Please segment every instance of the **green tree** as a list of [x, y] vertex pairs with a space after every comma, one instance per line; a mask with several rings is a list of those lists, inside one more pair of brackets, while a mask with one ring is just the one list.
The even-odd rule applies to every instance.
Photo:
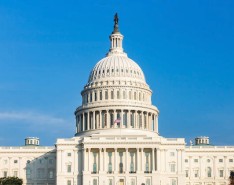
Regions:
[[22, 185], [23, 184], [23, 180], [18, 178], [19, 177], [3, 177], [5, 178], [0, 178], [0, 185]]
[[230, 178], [229, 176], [230, 181], [230, 185], [234, 185], [234, 171], [231, 171], [230, 174]]

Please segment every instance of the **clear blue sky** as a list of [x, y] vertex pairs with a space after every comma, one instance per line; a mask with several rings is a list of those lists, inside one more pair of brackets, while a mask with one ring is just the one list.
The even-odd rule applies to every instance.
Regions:
[[113, 16], [115, 12], [119, 12], [120, 22], [120, 30], [124, 36], [124, 48], [130, 58], [136, 61], [143, 69], [148, 83], [153, 91], [153, 102], [160, 110], [159, 128], [161, 136], [170, 137], [185, 137], [187, 142], [197, 136], [203, 135], [210, 136], [212, 144], [223, 145], [234, 145], [234, 0], [200, 0], [192, 1], [148, 0], [144, 1], [108, 0], [83, 1], [75, 0], [49, 0], [45, 1], [37, 0], [2, 0], [0, 4], [0, 139], [0, 145], [22, 145], [25, 137], [30, 136], [40, 137], [42, 145], [53, 145], [57, 138], [74, 136], [75, 126], [74, 111], [81, 102], [80, 92], [87, 81], [90, 70], [100, 59], [104, 57], [109, 48], [109, 36], [113, 27]]

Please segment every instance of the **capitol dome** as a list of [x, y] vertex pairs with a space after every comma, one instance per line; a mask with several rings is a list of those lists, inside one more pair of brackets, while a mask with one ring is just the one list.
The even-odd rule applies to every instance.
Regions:
[[143, 72], [137, 63], [136, 63], [125, 55], [123, 54], [113, 54], [104, 58], [97, 63], [93, 69], [90, 74], [89, 81], [89, 83], [92, 83], [96, 81], [105, 80], [105, 78], [111, 78], [119, 80], [128, 78], [129, 79], [140, 82], [145, 83], [145, 78]]
[[152, 92], [149, 86], [146, 82], [144, 74], [142, 70], [137, 63], [130, 59], [124, 51], [122, 46], [123, 36], [119, 31], [118, 26], [118, 16], [115, 20], [114, 29], [109, 38], [110, 40], [110, 48], [105, 58], [101, 59], [94, 67], [91, 71], [88, 82], [81, 93], [82, 97], [82, 105], [77, 108], [75, 112], [76, 118], [76, 136], [79, 136], [83, 134], [90, 134], [94, 132], [105, 132], [114, 133], [114, 129], [123, 129], [129, 133], [134, 133], [138, 129], [138, 133], [145, 132], [152, 132], [158, 134], [158, 109], [152, 104], [151, 100]]

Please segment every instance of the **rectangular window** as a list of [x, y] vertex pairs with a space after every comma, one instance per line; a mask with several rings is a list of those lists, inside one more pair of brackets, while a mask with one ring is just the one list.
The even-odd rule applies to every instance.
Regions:
[[185, 163], [188, 163], [188, 159], [185, 159]]
[[117, 91], [117, 99], [120, 99], [120, 93], [121, 92]]
[[71, 171], [71, 165], [67, 165], [67, 172], [70, 173]]
[[112, 152], [108, 152], [109, 159], [108, 166], [108, 173], [112, 173]]
[[171, 172], [175, 172], [176, 171], [175, 168], [175, 164], [173, 163], [171, 164], [170, 165], [170, 170]]
[[7, 177], [7, 171], [4, 171], [3, 173], [3, 177]]
[[131, 126], [134, 127], [134, 113], [131, 113]]
[[71, 180], [67, 180], [67, 185], [71, 185]]
[[90, 102], [92, 102], [92, 93], [90, 93]]
[[224, 170], [219, 170], [219, 175], [220, 177], [224, 177]]
[[198, 163], [198, 159], [194, 159], [194, 162], [197, 163]]
[[186, 172], [186, 177], [190, 176], [189, 175], [189, 171], [188, 170], [184, 171]]
[[223, 159], [219, 159], [219, 162], [222, 163], [223, 161]]
[[233, 159], [229, 159], [229, 162], [232, 163], [233, 161]]
[[197, 178], [199, 174], [197, 173], [199, 173], [198, 170], [194, 170], [194, 177]]
[[18, 160], [14, 160], [14, 163], [17, 164], [18, 162]]
[[49, 177], [50, 179], [54, 178], [54, 174], [53, 170], [50, 170], [49, 173]]
[[174, 152], [170, 152], [170, 156], [173, 156], [171, 157], [175, 156], [175, 153]]
[[17, 177], [18, 177], [18, 171], [14, 171], [13, 173], [15, 174], [12, 176]]
[[67, 153], [67, 156], [70, 157], [71, 157], [71, 153]]
[[114, 99], [114, 91], [111, 91], [111, 99]]

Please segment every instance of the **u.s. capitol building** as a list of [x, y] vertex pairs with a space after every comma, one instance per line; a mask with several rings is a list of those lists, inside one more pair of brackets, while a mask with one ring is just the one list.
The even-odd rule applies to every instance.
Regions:
[[57, 139], [55, 146], [49, 147], [39, 146], [39, 138], [26, 138], [25, 142], [25, 146], [15, 147], [0, 147], [0, 177], [15, 176], [23, 179], [24, 184], [31, 185], [144, 185], [228, 185], [230, 172], [234, 170], [234, 147], [230, 146], [217, 146], [209, 145], [209, 137], [198, 137], [193, 144], [187, 146], [184, 138], [166, 138], [159, 135], [158, 126], [158, 122], [159, 110], [151, 102], [152, 91], [146, 82], [144, 73], [137, 63], [130, 59], [124, 51], [122, 46], [123, 36], [119, 31], [118, 26], [118, 17], [115, 16], [114, 30], [110, 36], [111, 45], [106, 57], [100, 60], [91, 71], [88, 81], [81, 93], [82, 97], [82, 105], [75, 110], [76, 122], [76, 132], [74, 137], [66, 139]]

